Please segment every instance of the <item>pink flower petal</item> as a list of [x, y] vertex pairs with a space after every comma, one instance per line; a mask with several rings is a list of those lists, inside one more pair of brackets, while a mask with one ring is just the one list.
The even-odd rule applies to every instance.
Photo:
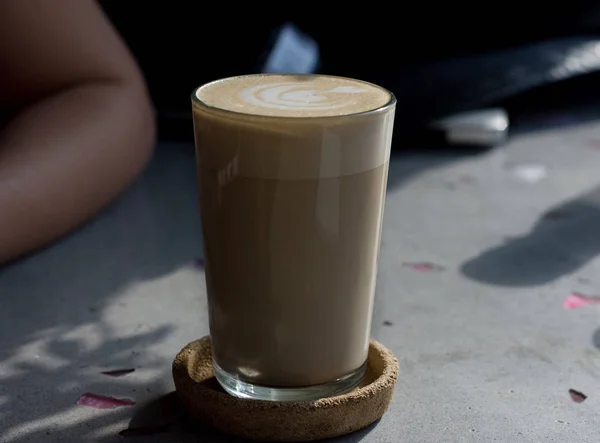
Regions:
[[443, 267], [432, 263], [426, 262], [420, 262], [416, 263], [404, 263], [403, 266], [408, 267], [416, 271], [421, 272], [426, 272], [439, 271], [437, 272], [444, 270], [444, 268]]
[[132, 400], [126, 399], [119, 399], [111, 397], [99, 395], [91, 393], [86, 393], [81, 396], [77, 402], [77, 404], [82, 406], [86, 406], [99, 409], [110, 409], [125, 406], [132, 406], [136, 404], [136, 402]]
[[573, 389], [569, 389], [569, 394], [572, 400], [577, 403], [581, 403], [586, 400], [587, 396], [584, 394], [580, 392]]
[[148, 436], [167, 432], [170, 430], [171, 424], [163, 424], [165, 425], [145, 426], [125, 429], [119, 432], [119, 435], [126, 438], [131, 437]]
[[563, 308], [568, 309], [573, 309], [590, 305], [600, 303], [600, 297], [596, 296], [586, 296], [582, 294], [575, 292], [571, 292], [563, 302]]
[[135, 371], [135, 369], [134, 368], [130, 368], [128, 369], [122, 369], [106, 371], [101, 372], [101, 374], [114, 377], [120, 377], [131, 373]]

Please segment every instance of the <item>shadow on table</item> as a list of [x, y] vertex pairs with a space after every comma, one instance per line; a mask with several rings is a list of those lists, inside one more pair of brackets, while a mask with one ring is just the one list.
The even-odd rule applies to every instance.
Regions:
[[[190, 145], [162, 145], [148, 170], [121, 199], [75, 233], [49, 248], [27, 258], [0, 269], [0, 423], [0, 441], [11, 443], [70, 441], [74, 439], [111, 442], [122, 429], [118, 424], [132, 415], [132, 408], [101, 411], [76, 406], [77, 399], [85, 392], [137, 400], [163, 394], [173, 388], [162, 381], [170, 379], [170, 365], [153, 355], [152, 347], [169, 339], [175, 328], [174, 324], [161, 324], [151, 329], [141, 317], [137, 326], [126, 336], [111, 323], [125, 317], [130, 325], [132, 314], [119, 298], [125, 288], [132, 284], [156, 279], [193, 264], [202, 254], [202, 242], [197, 203], [194, 151]], [[467, 153], [429, 152], [425, 154], [407, 153], [392, 156], [389, 178], [390, 189], [399, 185], [421, 171], [463, 158]], [[122, 378], [112, 378], [99, 374], [100, 370], [120, 369], [136, 367], [136, 373]], [[350, 441], [358, 441], [368, 430], [351, 437]], [[143, 373], [150, 374], [151, 381], [143, 381]], [[208, 430], [202, 430], [202, 435], [212, 438]]]
[[600, 350], [600, 328], [597, 328], [593, 334], [592, 338], [592, 342], [595, 348], [599, 350]]
[[[597, 231], [600, 224], [600, 186], [568, 202], [548, 210], [537, 222], [528, 234], [520, 237], [506, 238], [504, 243], [498, 245], [465, 262], [461, 267], [461, 272], [465, 277], [487, 284], [512, 287], [542, 285], [575, 271], [583, 266], [600, 253], [600, 236]], [[536, 108], [520, 110], [521, 115], [511, 123], [511, 131], [513, 135], [525, 134], [544, 130], [550, 128], [555, 130], [600, 121], [600, 109], [593, 99], [590, 105], [589, 94], [582, 97], [583, 103], [575, 107], [576, 111], [572, 112], [563, 110], [553, 111], [552, 96], [537, 90]], [[511, 119], [516, 115], [512, 112]]]
[[[77, 400], [85, 392], [127, 398], [152, 395], [151, 390], [164, 390], [157, 382], [145, 383], [138, 377], [113, 378], [99, 374], [100, 370], [136, 368], [139, 374], [152, 374], [152, 380], [164, 379], [170, 368], [150, 350], [169, 338], [176, 326], [166, 323], [150, 327], [143, 319], [133, 320], [126, 301], [118, 300], [123, 290], [131, 284], [159, 278], [184, 267], [193, 267], [195, 259], [202, 255], [202, 242], [197, 204], [194, 153], [187, 147], [170, 146], [159, 150], [147, 171], [122, 198], [72, 235], [45, 250], [0, 269], [0, 424], [0, 441], [9, 443], [98, 440], [93, 435], [131, 414], [131, 408], [122, 408], [112, 411], [97, 411], [85, 408], [73, 416]], [[133, 325], [127, 335], [115, 332], [114, 322], [121, 318]]]
[[[243, 443], [249, 441], [227, 435], [211, 427], [195, 422], [188, 418], [186, 412], [181, 407], [174, 391], [149, 403], [139, 410], [131, 419], [128, 430], [122, 433], [122, 437], [148, 437], [144, 441], [166, 441], [176, 443], [196, 443], [200, 437], [203, 443]], [[357, 432], [341, 437], [325, 440], [332, 443], [357, 443], [364, 439], [378, 424], [379, 420], [369, 426]]]
[[508, 238], [505, 243], [497, 246], [462, 264], [461, 271], [466, 277], [484, 283], [503, 286], [535, 286], [545, 284], [577, 270], [600, 253], [600, 187], [599, 187], [571, 201], [551, 209], [543, 215], [529, 233], [521, 237]]

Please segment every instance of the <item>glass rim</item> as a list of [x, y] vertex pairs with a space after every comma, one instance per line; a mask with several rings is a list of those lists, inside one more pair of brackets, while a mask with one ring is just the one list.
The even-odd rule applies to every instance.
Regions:
[[[245, 118], [265, 120], [271, 120], [304, 121], [328, 119], [342, 119], [366, 116], [383, 112], [393, 107], [397, 102], [395, 95], [388, 89], [370, 82], [342, 76], [321, 74], [269, 73], [260, 73], [256, 74], [249, 74], [226, 77], [211, 81], [194, 88], [191, 97], [193, 105], [236, 118]], [[257, 77], [267, 77], [272, 76], [296, 77], [300, 76], [309, 77], [324, 77], [345, 80], [366, 84], [389, 93], [389, 100], [382, 105], [375, 108], [364, 111], [346, 114], [315, 116], [316, 115], [302, 116], [268, 115], [256, 114], [225, 109], [217, 106], [210, 105], [198, 98], [197, 93], [203, 88], [221, 82], [238, 78]]]

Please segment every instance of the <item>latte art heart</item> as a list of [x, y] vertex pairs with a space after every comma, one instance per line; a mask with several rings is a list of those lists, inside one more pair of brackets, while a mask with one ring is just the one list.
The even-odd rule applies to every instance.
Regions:
[[326, 110], [341, 108], [345, 106], [354, 99], [354, 95], [364, 93], [366, 90], [352, 86], [340, 86], [329, 89], [323, 90], [312, 89], [303, 87], [296, 83], [274, 83], [246, 88], [240, 92], [240, 98], [248, 104], [259, 107], [286, 110], [314, 110], [321, 109]]
[[303, 117], [327, 117], [357, 114], [381, 108], [387, 105], [392, 98], [391, 94], [381, 87], [362, 81], [338, 77], [317, 75], [300, 75], [260, 74], [222, 79], [200, 87], [195, 94], [196, 98], [207, 105], [223, 110], [258, 116], [275, 116], [288, 118]]

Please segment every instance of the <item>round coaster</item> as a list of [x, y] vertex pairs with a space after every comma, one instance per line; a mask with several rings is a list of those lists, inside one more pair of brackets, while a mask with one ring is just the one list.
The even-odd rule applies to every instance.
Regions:
[[398, 376], [398, 362], [390, 350], [374, 340], [370, 343], [366, 373], [360, 385], [350, 392], [339, 396], [310, 401], [294, 402], [277, 402], [241, 399], [227, 394], [220, 386], [214, 376], [212, 365], [212, 354], [210, 338], [205, 337], [191, 343], [181, 350], [173, 362], [173, 376], [178, 396], [192, 417], [211, 425], [226, 433], [253, 440], [291, 442], [310, 441], [334, 437], [354, 432], [367, 426], [382, 417], [390, 404]]

